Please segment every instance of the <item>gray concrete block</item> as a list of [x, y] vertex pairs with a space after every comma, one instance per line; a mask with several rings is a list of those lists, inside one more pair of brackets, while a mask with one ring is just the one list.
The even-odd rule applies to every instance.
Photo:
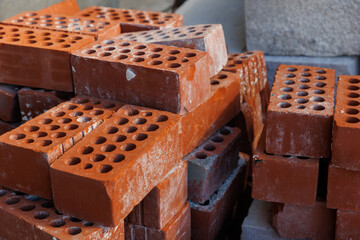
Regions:
[[248, 50], [261, 50], [270, 55], [292, 55], [321, 56], [360, 55], [360, 13], [360, 1], [348, 0], [273, 0], [245, 0], [246, 38], [247, 46]]

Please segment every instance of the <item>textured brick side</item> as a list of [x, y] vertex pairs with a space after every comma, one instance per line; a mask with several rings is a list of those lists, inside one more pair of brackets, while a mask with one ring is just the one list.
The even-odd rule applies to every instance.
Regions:
[[360, 222], [360, 213], [358, 212], [349, 211], [341, 210], [337, 210], [336, 215], [336, 216], [335, 239], [339, 240], [358, 239], [360, 238], [360, 232], [359, 228]]
[[18, 96], [18, 92], [20, 88], [21, 87], [11, 85], [1, 84], [0, 85], [0, 102], [1, 106], [0, 111], [0, 120], [2, 120], [6, 122], [19, 122], [20, 120], [20, 112]]
[[56, 4], [50, 6], [40, 10], [36, 12], [39, 14], [49, 14], [64, 15], [68, 15], [70, 16], [75, 14], [79, 12], [80, 10], [80, 8], [77, 2], [77, 0], [64, 0]]

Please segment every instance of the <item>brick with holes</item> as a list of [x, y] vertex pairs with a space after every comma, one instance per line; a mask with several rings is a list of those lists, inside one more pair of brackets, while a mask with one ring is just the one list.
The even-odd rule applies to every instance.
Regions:
[[148, 228], [148, 227], [131, 224], [125, 224], [125, 239], [132, 240], [141, 240], [145, 239], [158, 240], [171, 240], [175, 239], [184, 240], [190, 240], [191, 232], [191, 225], [190, 206], [187, 201], [182, 207], [166, 226], [161, 229]]
[[102, 20], [111, 21], [120, 24], [122, 34], [123, 33], [128, 32], [145, 31], [143, 30], [161, 29], [166, 28], [179, 27], [183, 25], [183, 19], [182, 15], [171, 13], [154, 12], [148, 11], [115, 8], [103, 7], [91, 6], [77, 13], [75, 16], [96, 18]]
[[18, 92], [20, 88], [20, 87], [12, 85], [2, 84], [0, 84], [0, 103], [2, 107], [0, 109], [0, 120], [7, 122], [19, 122], [20, 120], [20, 111], [18, 97]]
[[135, 207], [125, 220], [129, 223], [156, 229], [162, 229], [184, 205], [187, 199], [187, 172], [188, 170], [186, 161], [180, 161], [180, 163], [172, 169], [150, 193]]
[[211, 60], [210, 71], [210, 76], [217, 75], [227, 62], [227, 49], [222, 25], [218, 24], [204, 24], [202, 25], [197, 25], [172, 28], [166, 28], [161, 30], [143, 31], [131, 33], [125, 33], [121, 34], [116, 38], [126, 41], [132, 41], [164, 45], [195, 49], [202, 51], [208, 52]]
[[124, 223], [122, 222], [116, 227], [111, 228], [98, 225], [91, 222], [64, 215], [55, 209], [52, 201], [45, 200], [33, 195], [25, 195], [22, 193], [3, 188], [0, 188], [0, 239], [27, 239], [31, 240], [40, 239], [77, 239], [108, 240], [113, 239], [120, 240], [124, 240]]
[[[180, 150], [180, 140], [178, 136], [179, 128], [179, 115], [167, 112], [129, 105], [124, 105], [99, 127], [54, 162], [50, 168], [51, 184], [55, 205], [61, 212], [73, 214], [82, 218], [102, 224], [115, 226], [127, 216], [131, 211], [155, 186], [159, 184], [169, 171], [178, 164], [181, 159]], [[88, 199], [84, 202], [80, 202], [76, 199]]]
[[75, 94], [71, 93], [63, 92], [51, 90], [23, 88], [18, 91], [18, 96], [20, 108], [21, 116], [21, 120], [25, 122], [45, 112], [51, 108], [56, 106], [65, 101], [69, 100]]
[[42, 9], [36, 12], [39, 14], [50, 14], [65, 15], [69, 15], [69, 16], [77, 14], [80, 10], [80, 8], [77, 2], [77, 0], [64, 0], [60, 2], [43, 9]]
[[272, 202], [276, 202], [302, 205], [307, 206], [311, 206], [315, 203], [318, 183], [319, 161], [318, 159], [310, 159], [306, 157], [298, 157], [286, 155], [276, 155], [270, 154], [265, 151], [265, 132], [264, 132], [254, 153], [252, 167], [252, 197], [256, 199]]
[[335, 71], [331, 69], [293, 65], [280, 65], [276, 73], [275, 79], [271, 93], [270, 103], [268, 108], [266, 124], [266, 150], [268, 153], [288, 155], [303, 156], [314, 158], [328, 158], [330, 154], [332, 124], [334, 103], [334, 93]]
[[222, 183], [231, 173], [238, 163], [238, 155], [240, 147], [240, 140], [241, 136], [239, 128], [233, 128], [225, 126], [214, 134], [208, 139], [186, 156], [184, 158], [188, 163], [188, 198], [190, 201], [202, 204], [210, 198], [210, 197]]
[[59, 32], [0, 25], [0, 82], [4, 83], [62, 91], [73, 92], [72, 76], [70, 64], [70, 53], [79, 48], [88, 44], [94, 40], [89, 36], [69, 33], [67, 34]]
[[360, 138], [360, 127], [359, 106], [360, 103], [359, 98], [360, 76], [339, 76], [339, 80], [337, 85], [336, 102], [334, 117], [333, 139], [332, 146], [332, 159], [331, 161], [333, 165], [355, 171], [360, 171], [360, 150], [357, 149], [358, 147], [357, 143]]
[[[27, 27], [33, 29], [42, 29], [46, 30], [59, 31], [67, 33], [73, 33], [91, 36], [95, 40], [118, 35], [120, 32], [120, 28], [118, 24], [108, 21], [101, 20], [93, 18], [86, 18], [61, 15], [46, 13], [42, 13], [27, 11], [21, 13], [5, 20], [1, 22], [4, 24], [22, 27]], [[66, 44], [63, 44], [64, 47]]]
[[337, 210], [336, 213], [336, 220], [335, 235], [335, 239], [340, 240], [355, 239], [359, 239], [360, 237], [359, 224], [360, 226], [360, 213], [358, 212], [342, 210]]
[[13, 130], [0, 136], [0, 180], [2, 185], [9, 188], [27, 193], [36, 195], [48, 199], [52, 198], [50, 183], [49, 166], [58, 158], [111, 115], [122, 105], [120, 103], [79, 96], [73, 99], [53, 108]]
[[209, 57], [207, 53], [202, 51], [168, 46], [163, 46], [152, 44], [129, 42], [109, 38], [87, 46], [73, 53], [71, 62], [72, 64], [75, 90], [76, 94], [81, 94], [90, 96], [94, 96], [121, 101], [132, 104], [144, 106], [175, 113], [186, 113], [191, 111], [208, 98], [210, 94], [209, 73]]

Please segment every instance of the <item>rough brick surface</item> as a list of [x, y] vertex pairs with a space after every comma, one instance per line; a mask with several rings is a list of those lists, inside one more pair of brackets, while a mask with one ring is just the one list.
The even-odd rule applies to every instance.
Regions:
[[121, 29], [121, 33], [147, 30], [167, 28], [176, 27], [182, 26], [183, 20], [182, 15], [169, 13], [155, 12], [137, 10], [103, 7], [91, 6], [77, 13], [76, 16], [97, 18], [115, 22], [120, 24]]
[[20, 111], [18, 97], [18, 92], [20, 88], [16, 86], [10, 85], [0, 84], [0, 106], [1, 104], [0, 113], [0, 120], [2, 120], [8, 122], [19, 122], [20, 120]]
[[82, 239], [93, 240], [124, 240], [124, 226], [123, 222], [113, 228], [105, 227], [86, 221], [77, 218], [64, 215], [55, 209], [52, 201], [42, 199], [33, 195], [25, 195], [20, 192], [15, 192], [4, 188], [0, 188], [0, 220], [1, 224], [0, 231], [0, 239], [27, 239], [31, 240], [42, 239], [71, 239], [78, 240]]
[[202, 51], [208, 52], [211, 60], [210, 71], [210, 76], [216, 75], [223, 67], [227, 62], [227, 49], [222, 25], [218, 24], [210, 24], [196, 25], [173, 28], [166, 28], [161, 30], [143, 31], [131, 33], [123, 33], [116, 38], [126, 41], [133, 41], [146, 43], [150, 43], [187, 48], [196, 49]]
[[[166, 175], [181, 160], [178, 132], [179, 116], [166, 112], [128, 105], [124, 105], [113, 116], [63, 155], [52, 164], [50, 169], [51, 181], [55, 205], [62, 212], [72, 214], [85, 219], [106, 225], [116, 225], [130, 213], [134, 206], [138, 204]], [[79, 203], [76, 199], [88, 199]]]
[[327, 209], [324, 201], [320, 201], [318, 200], [312, 207], [287, 204], [278, 203], [274, 205], [273, 225], [275, 229], [282, 238], [309, 239], [315, 240], [332, 239], [334, 238], [335, 222], [335, 210]]
[[77, 97], [71, 100], [51, 109], [45, 113], [31, 120], [17, 128], [5, 134], [0, 137], [0, 176], [1, 184], [12, 189], [43, 197], [48, 199], [52, 198], [50, 185], [49, 166], [60, 156], [86, 135], [99, 125], [115, 111], [120, 107], [120, 104], [112, 102], [84, 97]]
[[188, 170], [186, 161], [180, 161], [180, 163], [172, 169], [158, 185], [137, 205], [127, 217], [125, 221], [129, 223], [141, 226], [145, 226], [156, 229], [161, 229], [178, 213], [185, 203], [187, 199], [188, 187], [187, 176]]
[[72, 74], [70, 64], [70, 53], [79, 48], [93, 41], [91, 37], [83, 35], [42, 30], [0, 25], [0, 82], [5, 83], [25, 86], [34, 87], [64, 91], [73, 91]]
[[209, 59], [208, 54], [197, 50], [151, 44], [124, 41], [113, 39], [107, 39], [87, 46], [75, 52], [72, 57], [72, 64], [75, 88], [76, 94], [80, 94], [99, 97], [121, 101], [132, 104], [139, 105], [176, 113], [186, 113], [191, 111], [208, 98], [210, 94], [209, 73]]
[[304, 205], [309, 206], [313, 205], [316, 199], [316, 195], [318, 182], [319, 160], [315, 159], [310, 159], [303, 157], [299, 157], [284, 155], [276, 155], [270, 154], [265, 151], [265, 134], [263, 134], [258, 146], [254, 153], [252, 168], [252, 197], [256, 199], [273, 202]]
[[190, 206], [187, 201], [183, 206], [181, 210], [177, 213], [165, 227], [160, 230], [131, 224], [125, 224], [125, 238], [129, 240], [142, 240], [146, 239], [157, 240], [174, 240], [172, 239], [181, 240], [190, 240], [191, 232], [191, 227], [190, 220], [191, 222], [190, 210]]
[[11, 123], [5, 122], [0, 120], [0, 135], [1, 135], [16, 128], [21, 124], [19, 123]]
[[80, 8], [77, 2], [77, 0], [65, 0], [40, 10], [36, 12], [39, 14], [49, 14], [64, 15], [68, 15], [70, 16], [75, 14], [80, 11]]
[[360, 223], [360, 213], [358, 212], [349, 211], [341, 210], [337, 210], [336, 215], [336, 216], [335, 239], [339, 240], [358, 239], [360, 238], [360, 231], [359, 227]]
[[330, 156], [331, 135], [334, 103], [334, 70], [303, 66], [291, 65], [280, 65], [277, 71], [271, 94], [270, 102], [267, 113], [266, 144], [266, 151], [269, 153], [289, 155], [304, 156], [314, 158], [326, 158]]
[[238, 155], [240, 147], [240, 131], [238, 128], [224, 127], [222, 128], [184, 158], [184, 160], [188, 162], [188, 199], [193, 202], [202, 204], [209, 199], [223, 182], [231, 173], [238, 163]]
[[337, 87], [336, 99], [336, 103], [334, 115], [333, 141], [332, 146], [332, 158], [331, 163], [336, 166], [356, 171], [360, 171], [360, 151], [358, 148], [358, 143], [360, 139], [360, 123], [359, 111], [360, 97], [359, 93], [360, 85], [360, 76], [339, 76], [339, 79]]
[[213, 195], [209, 198], [207, 202], [203, 204], [199, 204], [190, 202], [191, 208], [191, 213], [192, 239], [196, 239], [206, 240], [215, 239], [225, 221], [232, 215], [234, 206], [239, 197], [247, 178], [247, 173], [249, 161], [249, 155], [246, 159], [239, 159], [239, 164], [233, 171], [230, 176], [226, 179]]

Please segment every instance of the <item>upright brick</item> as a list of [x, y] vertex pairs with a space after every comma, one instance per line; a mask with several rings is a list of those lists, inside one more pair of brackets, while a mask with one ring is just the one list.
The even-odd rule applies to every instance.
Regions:
[[358, 212], [349, 211], [343, 210], [337, 210], [336, 213], [336, 221], [335, 234], [335, 238], [336, 240], [340, 240], [359, 239], [360, 237], [360, 228], [359, 230], [360, 222], [360, 213]]
[[294, 65], [280, 65], [276, 73], [267, 114], [266, 143], [266, 149], [267, 153], [290, 155], [311, 157], [312, 158], [327, 158], [330, 156], [331, 136], [334, 102], [334, 92], [335, 72], [331, 69], [323, 69], [315, 67], [300, 66]]
[[358, 143], [360, 139], [360, 119], [359, 114], [360, 94], [360, 76], [339, 76], [339, 80], [337, 85], [336, 102], [334, 116], [333, 141], [332, 144], [332, 159], [331, 161], [333, 165], [355, 171], [360, 171], [360, 151], [358, 148]]
[[33, 195], [25, 195], [22, 193], [0, 187], [0, 238], [3, 239], [29, 239], [27, 240], [46, 239], [50, 240], [57, 239], [99, 239], [124, 240], [124, 223], [122, 222], [117, 226], [112, 228], [101, 226], [88, 221], [83, 220], [73, 217], [64, 215], [55, 209], [52, 201], [45, 200]]
[[93, 41], [90, 36], [68, 33], [25, 28], [4, 25], [0, 25], [0, 82], [4, 83], [62, 91], [73, 92], [72, 76], [70, 62], [70, 53], [79, 48]]
[[193, 202], [201, 204], [208, 200], [225, 180], [226, 180], [238, 163], [238, 157], [240, 146], [240, 140], [241, 136], [239, 128], [233, 128], [225, 126], [214, 134], [208, 139], [186, 156], [183, 159], [188, 162], [188, 199]]
[[76, 16], [96, 18], [100, 19], [104, 19], [108, 21], [112, 21], [120, 24], [121, 30], [122, 33], [148, 30], [157, 29], [169, 28], [182, 26], [183, 22], [183, 18], [182, 15], [170, 13], [155, 12], [138, 10], [127, 9], [113, 8], [103, 7], [91, 6], [77, 13]]
[[112, 102], [84, 97], [77, 97], [71, 100], [51, 109], [45, 113], [31, 120], [17, 128], [7, 133], [0, 136], [0, 176], [1, 184], [9, 188], [36, 195], [48, 199], [52, 199], [52, 194], [50, 185], [49, 166], [59, 157], [110, 116], [120, 107], [120, 104]]
[[227, 49], [222, 25], [218, 24], [204, 24], [202, 25], [196, 25], [173, 28], [167, 28], [160, 30], [143, 31], [137, 32], [120, 34], [117, 38], [126, 41], [133, 41], [145, 43], [149, 43], [180, 47], [185, 48], [197, 49], [198, 50], [208, 52], [211, 60], [210, 71], [210, 76], [213, 76], [219, 73], [222, 68], [227, 64]]
[[0, 84], [0, 115], [0, 120], [2, 120], [6, 122], [19, 122], [20, 120], [20, 112], [18, 96], [18, 92], [20, 88], [17, 86], [2, 84]]
[[[124, 105], [113, 116], [63, 155], [52, 164], [50, 170], [51, 183], [55, 205], [61, 212], [74, 214], [79, 217], [102, 224], [115, 226], [130, 213], [134, 206], [140, 203], [146, 196], [166, 175], [180, 160], [180, 141], [178, 135], [178, 122], [179, 116], [166, 112], [128, 105]], [[76, 199], [87, 199], [80, 202]]]
[[181, 48], [131, 42], [113, 39], [108, 39], [103, 41], [99, 41], [75, 52], [72, 57], [72, 64], [75, 90], [77, 94], [100, 97], [153, 108], [176, 113], [186, 113], [191, 111], [200, 104], [204, 102], [210, 95], [209, 72], [209, 58], [207, 53], [196, 50]]
[[66, 15], [70, 15], [68, 16], [74, 15], [81, 10], [77, 2], [77, 0], [64, 0], [56, 4], [50, 6], [40, 10], [36, 12], [39, 14], [47, 14]]

